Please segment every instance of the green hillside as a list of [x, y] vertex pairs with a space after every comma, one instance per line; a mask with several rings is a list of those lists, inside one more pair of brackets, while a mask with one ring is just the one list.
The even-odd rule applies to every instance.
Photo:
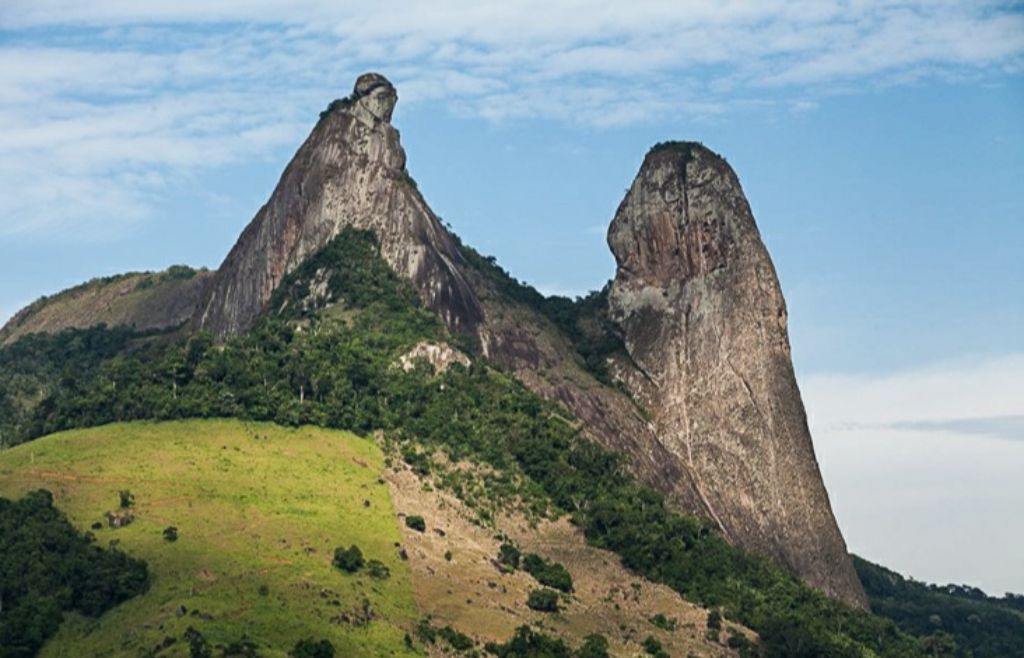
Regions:
[[[417, 623], [409, 571], [395, 547], [401, 537], [387, 487], [379, 481], [384, 458], [375, 444], [345, 432], [309, 427], [289, 429], [270, 424], [225, 420], [191, 420], [170, 422], [121, 424], [63, 432], [0, 453], [0, 496], [14, 498], [43, 487], [53, 492], [56, 505], [83, 531], [119, 507], [119, 490], [128, 489], [135, 496], [134, 522], [124, 528], [93, 530], [99, 546], [114, 545], [149, 564], [153, 583], [148, 592], [121, 605], [97, 619], [69, 616], [41, 656], [138, 655], [172, 637], [178, 640], [158, 656], [189, 655], [183, 635], [190, 626], [200, 631], [211, 644], [231, 644], [246, 636], [260, 647], [262, 656], [285, 656], [300, 638], [328, 638], [342, 656], [407, 655], [403, 638]], [[391, 570], [389, 579], [344, 574], [330, 564], [336, 546], [358, 545], [367, 559], [379, 559]], [[178, 541], [166, 541], [162, 532], [171, 525], [178, 529]]]
[[[707, 521], [678, 512], [661, 494], [634, 481], [621, 458], [588, 440], [564, 408], [540, 398], [510, 376], [478, 359], [437, 372], [426, 364], [407, 370], [395, 364], [421, 341], [449, 342], [474, 356], [479, 346], [451, 334], [420, 303], [415, 291], [386, 265], [372, 234], [347, 230], [283, 279], [266, 313], [251, 330], [218, 346], [205, 334], [138, 347], [131, 344], [145, 335], [119, 342], [102, 331], [88, 336], [116, 354], [95, 360], [90, 350], [69, 353], [61, 346], [83, 332], [59, 334], [31, 344], [15, 360], [46, 384], [47, 393], [14, 428], [13, 443], [61, 430], [119, 421], [214, 417], [270, 421], [287, 426], [317, 426], [381, 434], [419, 475], [434, 475], [438, 484], [475, 511], [477, 524], [491, 527], [497, 515], [511, 511], [528, 515], [532, 521], [566, 516], [591, 546], [613, 552], [626, 569], [756, 632], [760, 645], [754, 649], [742, 637], [726, 640], [738, 651], [767, 658], [902, 657], [925, 655], [920, 641], [900, 632], [894, 623], [826, 598], [771, 562], [731, 546]], [[273, 497], [264, 478], [245, 471], [249, 463], [214, 444], [213, 475], [238, 470], [239, 478], [225, 485], [224, 496], [232, 500]], [[235, 508], [219, 506], [214, 529], [239, 527], [241, 549], [274, 545], [265, 535], [239, 521]], [[312, 558], [329, 571], [325, 550], [354, 541], [332, 534], [322, 537]], [[111, 482], [89, 518], [97, 516], [124, 484]], [[286, 538], [286, 560], [297, 560], [302, 528]], [[230, 641], [245, 625], [224, 625], [218, 641]], [[198, 556], [239, 548], [213, 544], [196, 551]], [[86, 445], [64, 455], [71, 463], [89, 456]], [[475, 477], [443, 464], [475, 463]], [[321, 604], [311, 614], [296, 606], [296, 615], [328, 617]], [[294, 504], [281, 512], [283, 526], [298, 508]], [[13, 454], [26, 455], [39, 444], [26, 443]], [[298, 472], [316, 472], [319, 456]], [[180, 602], [163, 601], [165, 618]], [[367, 545], [386, 549], [389, 541], [369, 532], [381, 543]], [[205, 474], [196, 475], [196, 491], [203, 491]], [[167, 517], [155, 526], [179, 524]], [[158, 526], [149, 537], [159, 545]], [[165, 472], [161, 461], [150, 472]], [[6, 383], [17, 391], [16, 376]], [[182, 545], [189, 541], [183, 525]]]

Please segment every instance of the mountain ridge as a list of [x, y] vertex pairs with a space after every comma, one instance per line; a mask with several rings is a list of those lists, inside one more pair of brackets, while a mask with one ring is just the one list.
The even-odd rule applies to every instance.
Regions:
[[[786, 506], [746, 505], [742, 498], [763, 495], [735, 477], [717, 487], [733, 487], [740, 493], [731, 496], [719, 490], [715, 504], [692, 461], [680, 454], [678, 441], [666, 439], [680, 419], [659, 415], [659, 408], [673, 407], [684, 391], [664, 397], [650, 368], [637, 365], [660, 357], [639, 347], [646, 343], [627, 312], [622, 293], [634, 268], [622, 253], [615, 254], [620, 264], [607, 313], [626, 350], [606, 355], [615, 385], [604, 383], [580, 356], [571, 339], [541, 311], [506, 294], [501, 284], [466, 257], [464, 246], [444, 228], [410, 180], [397, 130], [390, 123], [398, 92], [382, 75], [361, 75], [349, 97], [332, 103], [287, 167], [270, 198], [249, 223], [219, 269], [208, 278], [189, 329], [209, 332], [221, 341], [244, 331], [261, 315], [280, 281], [345, 227], [372, 231], [379, 238], [381, 255], [395, 272], [413, 283], [424, 306], [440, 317], [451, 332], [477, 342], [485, 360], [509, 371], [531, 390], [564, 406], [581, 421], [583, 434], [627, 457], [636, 476], [666, 494], [678, 508], [710, 519], [737, 544], [775, 559], [827, 594], [859, 607], [867, 606], [828, 504], [804, 420], [793, 461], [806, 475], [792, 483], [777, 469], [769, 482], [778, 500], [803, 499], [801, 487], [819, 488], [821, 494], [793, 517], [815, 516], [818, 520], [795, 534], [786, 528]], [[715, 194], [705, 195], [705, 204], [715, 212], [746, 204], [734, 173], [722, 159], [704, 148], [689, 144], [683, 168], [656, 173], [687, 194], [687, 180], [717, 179]], [[661, 287], [646, 286], [642, 296], [667, 299], [678, 264], [714, 261], [721, 253], [696, 251], [698, 258], [679, 259], [680, 251], [663, 250], [686, 215], [668, 207], [654, 209], [664, 230], [644, 246], [643, 264]], [[648, 162], [661, 163], [680, 147], [654, 147], [636, 178], [643, 183]], [[760, 459], [768, 435], [754, 422], [748, 449]], [[779, 393], [796, 399], [784, 405], [802, 419], [803, 408], [794, 382]], [[769, 342], [785, 342], [783, 370], [790, 368], [784, 320]], [[782, 301], [766, 251], [761, 270]], [[829, 538], [808, 550], [801, 539], [815, 539], [815, 527]], [[759, 412], [754, 402], [739, 404], [744, 413]], [[661, 318], [659, 327], [672, 334], [671, 318]], [[663, 347], [671, 352], [681, 344], [678, 336]], [[707, 416], [708, 422], [724, 418], [719, 409]], [[764, 249], [753, 227], [754, 251]], [[709, 441], [708, 460], [720, 446]], [[754, 350], [765, 347], [754, 339]]]

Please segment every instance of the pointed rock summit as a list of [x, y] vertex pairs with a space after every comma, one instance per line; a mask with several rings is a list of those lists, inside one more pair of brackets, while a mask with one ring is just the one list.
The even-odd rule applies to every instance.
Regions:
[[866, 599], [833, 515], [814, 453], [805, 412], [792, 367], [785, 304], [778, 279], [736, 175], [724, 159], [697, 143], [666, 143], [652, 148], [611, 223], [607, 239], [618, 266], [609, 297], [610, 315], [621, 328], [626, 348], [638, 373], [623, 367], [618, 372], [634, 397], [649, 411], [658, 439], [679, 462], [696, 491], [698, 510], [716, 522], [731, 541], [769, 556], [831, 596], [865, 608]]
[[359, 76], [350, 96], [332, 102], [285, 170], [272, 195], [243, 232], [210, 283], [194, 320], [195, 326], [224, 339], [250, 328], [283, 277], [348, 226], [374, 231], [381, 244], [382, 255], [396, 271], [414, 281], [426, 306], [440, 315], [454, 332], [472, 332], [482, 316], [479, 303], [456, 267], [463, 259], [450, 235], [427, 206], [405, 168], [406, 157], [399, 140], [399, 133], [390, 123], [398, 95], [386, 77], [372, 72]]

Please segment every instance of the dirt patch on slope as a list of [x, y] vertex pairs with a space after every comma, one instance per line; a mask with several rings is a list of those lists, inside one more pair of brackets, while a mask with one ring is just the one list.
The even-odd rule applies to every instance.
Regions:
[[[588, 546], [582, 534], [566, 520], [546, 521], [532, 529], [523, 516], [500, 517], [493, 529], [474, 524], [475, 514], [454, 496], [431, 487], [407, 468], [387, 471], [386, 477], [398, 516], [418, 515], [426, 519], [426, 532], [419, 532], [400, 524], [413, 577], [414, 595], [422, 615], [431, 617], [435, 626], [449, 625], [480, 642], [505, 641], [519, 625], [533, 624], [577, 647], [588, 634], [599, 633], [608, 638], [614, 656], [643, 655], [641, 643], [649, 635], [658, 639], [671, 656], [735, 656], [726, 646], [706, 640], [707, 611], [681, 598], [672, 589], [637, 577], [624, 569], [615, 554]], [[533, 611], [526, 606], [527, 596], [540, 585], [526, 572], [503, 573], [495, 562], [503, 534], [510, 536], [524, 552], [534, 552], [564, 565], [573, 577], [575, 592], [561, 602], [562, 610], [554, 614]], [[649, 620], [659, 613], [676, 623], [672, 632], [657, 627]]]

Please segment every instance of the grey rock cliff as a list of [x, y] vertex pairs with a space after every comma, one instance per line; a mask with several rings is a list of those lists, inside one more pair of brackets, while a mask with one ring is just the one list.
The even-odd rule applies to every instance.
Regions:
[[621, 364], [617, 372], [638, 401], [649, 411], [660, 443], [670, 451], [698, 492], [699, 511], [716, 522], [731, 541], [769, 556], [831, 596], [864, 608], [866, 599], [833, 516], [817, 463], [791, 361], [786, 308], [777, 277], [735, 173], [723, 159], [698, 144], [678, 143], [652, 148], [613, 219], [607, 238], [618, 265], [609, 300], [611, 316], [620, 325], [633, 368]]
[[333, 103], [290, 162], [270, 198], [241, 235], [214, 277], [194, 318], [195, 326], [223, 339], [250, 327], [283, 277], [347, 226], [374, 231], [381, 243], [381, 254], [397, 272], [416, 283], [426, 306], [437, 312], [454, 332], [473, 332], [482, 315], [478, 302], [456, 267], [462, 258], [454, 242], [425, 203], [405, 169], [405, 154], [399, 142], [399, 133], [390, 123], [397, 96], [395, 89], [383, 76], [371, 73], [360, 76], [350, 97]]

